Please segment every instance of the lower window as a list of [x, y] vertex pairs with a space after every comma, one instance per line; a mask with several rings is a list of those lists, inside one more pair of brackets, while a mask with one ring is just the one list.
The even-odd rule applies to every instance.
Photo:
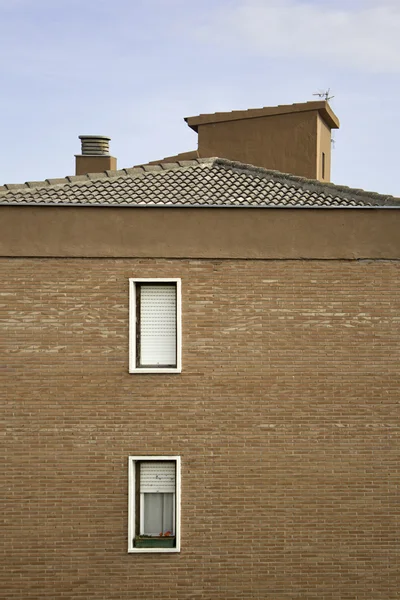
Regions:
[[180, 552], [180, 457], [140, 456], [130, 456], [129, 461], [129, 515], [128, 552]]

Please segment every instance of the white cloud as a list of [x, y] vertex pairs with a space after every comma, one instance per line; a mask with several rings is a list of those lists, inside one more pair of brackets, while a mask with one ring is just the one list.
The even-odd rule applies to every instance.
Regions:
[[198, 31], [199, 36], [209, 44], [223, 44], [252, 55], [280, 58], [305, 58], [376, 73], [391, 73], [400, 71], [400, 0], [367, 0], [363, 2], [354, 0], [342, 5], [338, 2], [287, 0], [238, 0], [233, 7], [214, 13], [212, 21]]

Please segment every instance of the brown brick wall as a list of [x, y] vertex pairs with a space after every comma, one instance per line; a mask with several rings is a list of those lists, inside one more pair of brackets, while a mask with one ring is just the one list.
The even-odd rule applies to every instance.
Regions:
[[[374, 600], [399, 598], [399, 480], [398, 443], [400, 262], [317, 261], [29, 259], [0, 260], [5, 334], [2, 341], [2, 392], [5, 402], [5, 549], [1, 587], [6, 600], [22, 599], [165, 600], [345, 599]], [[180, 554], [127, 554], [127, 457], [131, 454], [176, 454], [182, 456], [182, 550]], [[182, 277], [183, 321], [183, 373], [179, 375], [128, 375], [128, 277]]]

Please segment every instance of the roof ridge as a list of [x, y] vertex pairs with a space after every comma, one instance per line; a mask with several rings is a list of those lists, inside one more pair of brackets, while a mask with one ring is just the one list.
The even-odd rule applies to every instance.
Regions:
[[[307, 105], [314, 107], [321, 106], [326, 103], [322, 100], [316, 100], [314, 101], [300, 102], [288, 104], [279, 104], [271, 106], [252, 107], [244, 109], [235, 109], [224, 111], [217, 111], [209, 113], [199, 113], [196, 117], [210, 116], [219, 115], [225, 115], [235, 113], [247, 113], [257, 111], [262, 111], [268, 109], [277, 109], [302, 106]], [[195, 118], [193, 117], [187, 117], [185, 119]]]

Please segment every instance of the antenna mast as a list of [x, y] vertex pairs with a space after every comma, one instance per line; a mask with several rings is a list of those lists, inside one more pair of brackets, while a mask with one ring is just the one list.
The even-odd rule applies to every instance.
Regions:
[[326, 91], [321, 91], [320, 89], [317, 93], [313, 93], [313, 96], [317, 96], [320, 98], [326, 100], [324, 101], [328, 101], [335, 97], [334, 95], [329, 95], [330, 93], [330, 89], [329, 87]]

